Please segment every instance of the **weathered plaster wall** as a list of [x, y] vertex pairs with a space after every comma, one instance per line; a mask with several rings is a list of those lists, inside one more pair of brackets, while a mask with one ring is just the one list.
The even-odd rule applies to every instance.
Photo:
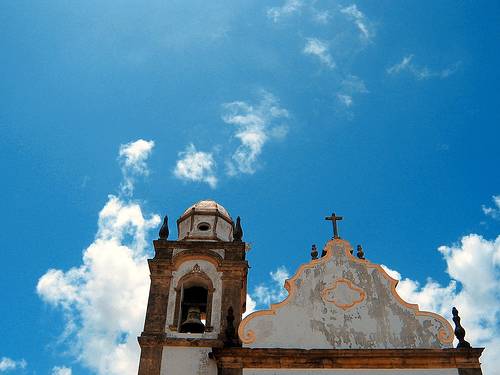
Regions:
[[239, 334], [245, 347], [262, 348], [348, 349], [399, 348], [439, 348], [450, 347], [453, 339], [453, 332], [448, 322], [436, 314], [419, 312], [417, 305], [411, 305], [402, 301], [395, 291], [396, 281], [388, 276], [382, 268], [365, 260], [359, 260], [350, 254], [351, 244], [342, 240], [332, 240], [326, 244], [327, 255], [301, 267], [295, 276], [286, 282], [290, 294], [286, 300], [271, 307], [271, 310], [258, 311], [245, 318], [240, 325]]
[[458, 375], [458, 369], [429, 369], [415, 370], [393, 369], [387, 369], [381, 370], [369, 369], [335, 370], [337, 369], [325, 370], [302, 369], [272, 370], [274, 369], [243, 369], [243, 375], [319, 375], [396, 375]]
[[[220, 331], [220, 322], [222, 280], [221, 279], [222, 274], [216, 270], [214, 264], [205, 260], [200, 259], [198, 260], [188, 260], [181, 264], [177, 270], [172, 272], [172, 280], [170, 287], [168, 306], [165, 331], [169, 337], [188, 337], [211, 338], [217, 338], [218, 334]], [[177, 287], [179, 279], [191, 272], [196, 264], [200, 267], [201, 271], [205, 273], [213, 283], [214, 291], [212, 303], [212, 320], [211, 324], [213, 328], [213, 332], [206, 332], [202, 334], [190, 334], [174, 332], [169, 329], [169, 325], [173, 324], [174, 318], [176, 297], [177, 293], [175, 289]]]
[[215, 361], [208, 358], [208, 354], [211, 350], [211, 348], [182, 347], [164, 347], [163, 351], [160, 375], [217, 375], [217, 369]]

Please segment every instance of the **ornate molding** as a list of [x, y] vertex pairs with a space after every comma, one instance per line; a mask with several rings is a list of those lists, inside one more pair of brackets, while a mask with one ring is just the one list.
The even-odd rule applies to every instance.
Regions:
[[[324, 302], [332, 303], [345, 311], [364, 301], [366, 297], [366, 293], [360, 288], [355, 285], [349, 280], [344, 278], [336, 279], [331, 286], [326, 288], [321, 292], [321, 296]], [[350, 298], [350, 302], [345, 303], [341, 302], [339, 296], [336, 295], [335, 291], [340, 289], [344, 285], [350, 292], [358, 294], [357, 298]], [[330, 293], [335, 294], [332, 298]]]

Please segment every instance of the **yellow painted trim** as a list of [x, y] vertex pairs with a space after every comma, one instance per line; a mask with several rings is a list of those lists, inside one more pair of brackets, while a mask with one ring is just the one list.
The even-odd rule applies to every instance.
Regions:
[[[345, 311], [351, 308], [365, 300], [366, 294], [363, 289], [360, 288], [354, 284], [350, 280], [343, 278], [339, 278], [334, 281], [331, 287], [324, 288], [321, 294], [323, 301], [331, 303]], [[328, 293], [336, 289], [339, 283], [346, 284], [349, 289], [359, 293], [359, 298], [354, 300], [352, 303], [346, 304], [339, 303], [334, 300], [336, 299], [328, 299]]]
[[403, 300], [397, 293], [396, 288], [398, 281], [390, 276], [381, 266], [364, 259], [359, 259], [350, 253], [352, 247], [347, 241], [340, 239], [334, 239], [327, 242], [325, 246], [326, 254], [324, 257], [317, 259], [301, 265], [293, 277], [285, 281], [285, 288], [289, 294], [283, 301], [271, 305], [269, 310], [262, 310], [251, 313], [241, 321], [237, 331], [240, 339], [243, 344], [252, 344], [256, 339], [255, 333], [251, 330], [245, 331], [246, 325], [252, 320], [260, 316], [275, 315], [277, 310], [289, 303], [296, 292], [297, 287], [295, 282], [304, 271], [304, 270], [314, 268], [317, 264], [326, 263], [333, 255], [333, 247], [342, 247], [349, 259], [354, 262], [363, 264], [368, 268], [375, 268], [385, 278], [389, 281], [391, 294], [395, 297], [398, 302], [404, 306], [413, 310], [416, 316], [429, 316], [441, 321], [444, 327], [439, 330], [437, 337], [442, 344], [452, 344], [454, 337], [452, 325], [443, 317], [433, 312], [420, 311], [418, 305], [409, 303]]

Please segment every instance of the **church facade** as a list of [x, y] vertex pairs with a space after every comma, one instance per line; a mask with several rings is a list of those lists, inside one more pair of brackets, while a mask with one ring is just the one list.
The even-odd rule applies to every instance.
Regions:
[[[365, 259], [359, 246], [355, 255], [352, 246], [338, 235], [336, 223], [340, 218], [334, 214], [327, 218], [334, 223], [334, 237], [326, 243], [321, 254], [313, 247], [310, 262], [301, 266], [292, 278], [284, 283], [289, 295], [284, 301], [271, 305], [269, 310], [255, 311], [244, 318], [248, 265], [239, 217], [235, 223], [225, 208], [213, 201], [200, 201], [186, 210], [177, 221], [178, 240], [168, 240], [169, 231], [167, 217], [160, 231], [160, 238], [154, 241], [155, 257], [149, 260], [151, 283], [144, 330], [139, 338], [141, 353], [138, 375], [261, 375], [307, 374], [316, 375], [391, 374], [480, 375], [481, 371], [479, 359], [483, 348], [471, 348], [464, 338], [465, 334], [457, 310], [453, 309], [455, 329], [440, 315], [419, 310], [418, 306], [402, 300], [396, 292], [397, 281], [391, 278], [380, 266]], [[458, 340], [458, 348], [453, 347], [455, 335]]]

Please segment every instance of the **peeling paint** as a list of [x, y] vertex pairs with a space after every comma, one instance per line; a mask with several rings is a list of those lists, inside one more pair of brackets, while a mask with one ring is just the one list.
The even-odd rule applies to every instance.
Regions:
[[328, 242], [325, 248], [327, 252], [326, 256], [301, 267], [296, 276], [289, 280], [287, 289], [291, 292], [285, 301], [272, 306], [272, 310], [253, 313], [241, 323], [239, 335], [245, 346], [265, 348], [302, 348], [306, 349], [319, 348], [357, 349], [394, 348], [445, 348], [450, 346], [453, 333], [448, 322], [436, 314], [417, 311], [419, 307], [403, 302], [395, 291], [395, 281], [389, 277], [381, 267], [364, 260], [360, 260], [349, 254], [350, 244], [342, 240], [333, 240]]

